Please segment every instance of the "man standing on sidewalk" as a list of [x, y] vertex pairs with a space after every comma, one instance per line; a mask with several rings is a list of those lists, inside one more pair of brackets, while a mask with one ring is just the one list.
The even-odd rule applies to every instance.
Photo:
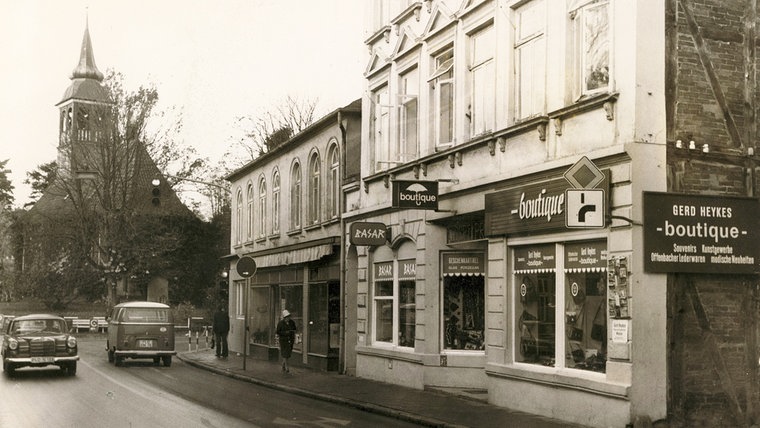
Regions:
[[220, 305], [219, 309], [214, 313], [213, 320], [213, 329], [216, 348], [216, 357], [227, 358], [228, 356], [228, 346], [227, 337], [229, 330], [229, 318], [223, 305]]

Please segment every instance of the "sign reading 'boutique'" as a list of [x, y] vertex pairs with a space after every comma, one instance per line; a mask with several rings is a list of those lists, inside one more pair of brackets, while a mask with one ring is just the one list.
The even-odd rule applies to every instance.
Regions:
[[438, 182], [434, 181], [399, 181], [393, 181], [392, 208], [408, 208], [413, 209], [438, 210]]
[[757, 215], [760, 204], [757, 198], [726, 197], [644, 192], [644, 269], [649, 272], [741, 273], [758, 273], [759, 249], [757, 242], [759, 236]]

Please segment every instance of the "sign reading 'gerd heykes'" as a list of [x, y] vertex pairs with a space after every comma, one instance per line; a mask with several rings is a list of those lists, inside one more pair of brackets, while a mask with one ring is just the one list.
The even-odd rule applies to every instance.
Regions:
[[392, 208], [409, 208], [413, 209], [438, 210], [438, 182], [434, 181], [399, 181], [393, 181], [392, 198]]
[[649, 272], [740, 273], [748, 274], [758, 272], [759, 250], [758, 213], [759, 201], [755, 198], [710, 196], [644, 192], [644, 269]]

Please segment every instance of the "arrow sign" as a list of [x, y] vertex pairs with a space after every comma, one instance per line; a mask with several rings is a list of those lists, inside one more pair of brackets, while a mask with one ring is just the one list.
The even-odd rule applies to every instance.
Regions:
[[239, 275], [244, 278], [248, 278], [254, 275], [256, 271], [256, 264], [254, 259], [249, 256], [244, 256], [238, 260], [236, 265], [236, 269]]

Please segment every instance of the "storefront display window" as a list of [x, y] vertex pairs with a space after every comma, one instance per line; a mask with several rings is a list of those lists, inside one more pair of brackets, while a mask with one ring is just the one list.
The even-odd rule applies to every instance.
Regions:
[[[373, 264], [373, 335], [375, 343], [386, 343], [390, 345], [402, 347], [414, 347], [416, 332], [416, 259], [380, 261]], [[379, 259], [394, 258], [387, 247], [379, 249], [376, 255]], [[414, 253], [414, 246], [408, 243], [399, 248], [398, 254]]]
[[[303, 333], [303, 316], [302, 312], [303, 298], [303, 287], [300, 285], [284, 285], [280, 287], [280, 306], [276, 313], [279, 314], [286, 309], [291, 313], [291, 318], [296, 324], [296, 340], [293, 349], [296, 350], [301, 350], [303, 346], [301, 338]], [[275, 321], [279, 322], [279, 318]]]
[[327, 355], [328, 351], [328, 337], [329, 333], [328, 316], [328, 289], [327, 284], [310, 284], [309, 289], [309, 343], [308, 352], [323, 355]]
[[485, 350], [484, 334], [485, 314], [484, 254], [480, 253], [443, 253], [442, 257], [443, 285], [443, 296], [444, 350]]
[[249, 315], [250, 320], [249, 324], [250, 336], [250, 343], [255, 344], [260, 344], [269, 345], [272, 327], [271, 322], [272, 322], [271, 309], [270, 286], [264, 287], [255, 287], [251, 288], [249, 300], [249, 306], [251, 309]]
[[[559, 244], [547, 244], [514, 248], [515, 320], [516, 332], [515, 361], [550, 366], [564, 367], [601, 372], [605, 372], [606, 360], [607, 316], [606, 307], [606, 243], [601, 241]], [[561, 258], [564, 275], [557, 275], [557, 258]], [[560, 337], [556, 337], [557, 326], [566, 333]], [[557, 356], [557, 349], [564, 349], [564, 358]], [[559, 301], [557, 293], [562, 293]]]

